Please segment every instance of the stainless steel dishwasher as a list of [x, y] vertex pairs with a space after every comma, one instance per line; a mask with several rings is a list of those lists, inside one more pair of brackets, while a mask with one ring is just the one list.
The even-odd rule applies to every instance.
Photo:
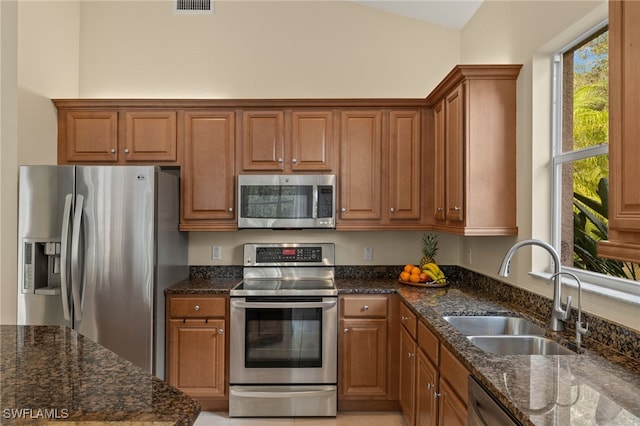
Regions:
[[491, 394], [487, 391], [471, 376], [469, 376], [468, 385], [468, 426], [518, 426], [522, 424], [513, 418]]

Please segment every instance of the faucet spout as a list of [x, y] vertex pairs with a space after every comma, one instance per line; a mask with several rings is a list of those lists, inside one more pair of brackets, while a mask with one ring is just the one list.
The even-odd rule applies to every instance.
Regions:
[[554, 281], [553, 302], [553, 307], [550, 322], [550, 328], [554, 331], [560, 331], [564, 330], [564, 322], [567, 321], [570, 315], [570, 304], [571, 302], [570, 297], [567, 302], [567, 310], [562, 309], [561, 283], [560, 272], [561, 264], [560, 257], [555, 248], [548, 243], [544, 241], [536, 239], [529, 239], [519, 241], [510, 248], [505, 255], [498, 272], [500, 276], [508, 277], [511, 260], [515, 253], [522, 247], [529, 245], [534, 245], [544, 248], [551, 256], [553, 260], [553, 267], [554, 271], [552, 276]]

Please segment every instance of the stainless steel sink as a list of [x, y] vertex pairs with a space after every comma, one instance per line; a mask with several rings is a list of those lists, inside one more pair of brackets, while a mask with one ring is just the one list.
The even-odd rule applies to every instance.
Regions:
[[554, 341], [542, 336], [502, 335], [484, 336], [466, 336], [477, 347], [487, 352], [503, 355], [576, 355], [576, 353], [561, 345]]
[[469, 336], [519, 335], [535, 335], [542, 336], [546, 333], [543, 328], [526, 319], [518, 317], [500, 316], [445, 316], [443, 318], [464, 335]]

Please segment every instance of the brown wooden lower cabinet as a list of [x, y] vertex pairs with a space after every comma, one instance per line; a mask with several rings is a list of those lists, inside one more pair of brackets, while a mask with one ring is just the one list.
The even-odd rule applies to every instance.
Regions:
[[467, 383], [469, 372], [446, 347], [442, 346], [437, 338], [424, 323], [415, 321], [416, 315], [404, 303], [400, 307], [401, 321], [403, 325], [400, 329], [400, 382], [399, 401], [408, 426], [448, 426], [467, 425]]
[[196, 297], [170, 296], [167, 299], [167, 331], [166, 376], [167, 382], [199, 401], [203, 410], [226, 410], [228, 406], [228, 375], [226, 367], [228, 365], [227, 298], [219, 296], [200, 296]]
[[398, 372], [397, 349], [398, 340], [396, 331], [397, 323], [397, 308], [398, 300], [396, 295], [345, 295], [339, 297], [338, 378], [338, 411], [374, 410], [398, 410], [397, 381]]

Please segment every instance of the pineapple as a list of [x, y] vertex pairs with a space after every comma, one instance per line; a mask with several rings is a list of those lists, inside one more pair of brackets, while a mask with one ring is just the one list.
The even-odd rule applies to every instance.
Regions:
[[435, 257], [437, 253], [438, 249], [438, 245], [437, 237], [433, 234], [423, 234], [422, 239], [422, 248], [423, 256], [420, 260], [419, 265], [420, 269], [423, 269], [423, 266], [429, 263], [435, 263]]

